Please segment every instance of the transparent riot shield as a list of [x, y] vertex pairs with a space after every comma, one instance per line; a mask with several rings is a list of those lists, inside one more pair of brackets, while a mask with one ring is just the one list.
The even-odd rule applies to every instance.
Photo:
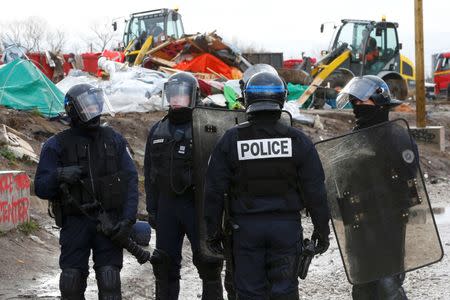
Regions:
[[[247, 117], [244, 110], [230, 110], [202, 107], [197, 107], [193, 109], [192, 135], [193, 143], [194, 171], [196, 209], [198, 221], [198, 228], [200, 243], [200, 248], [203, 253], [212, 255], [206, 246], [206, 227], [204, 223], [204, 190], [205, 176], [208, 165], [209, 158], [215, 146], [218, 141], [226, 131], [236, 125], [247, 121]], [[281, 122], [290, 126], [292, 123], [291, 115], [287, 112], [282, 111]]]
[[405, 120], [399, 119], [341, 136], [316, 143], [316, 147], [325, 171], [328, 200], [334, 229], [349, 283], [358, 284], [373, 281], [383, 277], [417, 269], [439, 261], [444, 254], [426, 190], [419, 164], [417, 148], [409, 132], [408, 124]]

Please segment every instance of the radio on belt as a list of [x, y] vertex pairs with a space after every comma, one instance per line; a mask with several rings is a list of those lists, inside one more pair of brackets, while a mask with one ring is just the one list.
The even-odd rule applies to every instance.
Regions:
[[260, 139], [237, 141], [237, 148], [239, 160], [247, 160], [260, 159], [275, 158], [292, 157], [292, 143], [291, 138], [275, 138], [271, 139]]

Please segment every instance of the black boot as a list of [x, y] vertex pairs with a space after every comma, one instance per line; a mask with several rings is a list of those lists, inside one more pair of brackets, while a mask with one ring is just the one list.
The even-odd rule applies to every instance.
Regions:
[[202, 300], [223, 300], [223, 290], [222, 283], [219, 276], [219, 280], [215, 281], [209, 281], [203, 280], [202, 283], [203, 285]]
[[273, 296], [270, 297], [270, 300], [299, 300], [299, 294], [298, 290], [295, 291], [289, 294]]
[[237, 299], [236, 292], [234, 286], [232, 274], [228, 267], [228, 263], [227, 261], [225, 272], [225, 278], [224, 283], [225, 289], [227, 293], [227, 299], [230, 300], [235, 300]]

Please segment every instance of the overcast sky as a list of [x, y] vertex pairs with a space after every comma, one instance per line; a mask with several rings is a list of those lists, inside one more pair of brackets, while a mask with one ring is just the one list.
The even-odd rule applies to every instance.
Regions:
[[[71, 1], [29, 0], [16, 1], [2, 1], [0, 8], [0, 22], [4, 23], [12, 20], [25, 18], [31, 16], [38, 16], [47, 20], [50, 25], [66, 31], [75, 41], [81, 35], [87, 32], [92, 21], [105, 18], [110, 19], [128, 17], [129, 13], [166, 7], [171, 8], [178, 7], [183, 19], [186, 33], [207, 32], [215, 30], [229, 42], [238, 40], [242, 45], [249, 45], [275, 52], [284, 52], [285, 59], [300, 56], [302, 51], [314, 56], [328, 47], [332, 31], [331, 25], [325, 34], [320, 33], [320, 24], [324, 22], [334, 22], [338, 25], [343, 18], [380, 20], [384, 14], [388, 21], [399, 22], [399, 38], [403, 45], [402, 53], [414, 61], [414, 0], [360, 0], [282, 1], [231, 0], [219, 1], [182, 0], [174, 1], [146, 0], [118, 1], [82, 0]], [[431, 54], [437, 52], [450, 51], [450, 0], [424, 0], [425, 63], [428, 72], [431, 64]]]

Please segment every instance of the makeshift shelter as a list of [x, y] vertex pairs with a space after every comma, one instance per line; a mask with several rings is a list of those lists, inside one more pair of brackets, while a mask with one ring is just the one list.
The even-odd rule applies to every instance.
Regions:
[[64, 95], [51, 81], [28, 60], [17, 59], [3, 66], [0, 70], [0, 105], [19, 110], [36, 110], [46, 117], [54, 117], [64, 111]]

